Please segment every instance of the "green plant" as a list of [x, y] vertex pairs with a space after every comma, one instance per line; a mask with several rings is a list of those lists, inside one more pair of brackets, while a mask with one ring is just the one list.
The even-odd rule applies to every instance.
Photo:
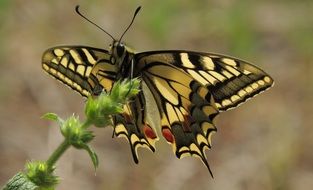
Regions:
[[86, 119], [81, 122], [78, 116], [73, 115], [65, 120], [53, 113], [48, 113], [43, 116], [43, 118], [57, 122], [64, 137], [63, 141], [51, 155], [47, 161], [35, 161], [27, 163], [24, 172], [20, 172], [13, 177], [3, 188], [5, 190], [51, 190], [57, 185], [59, 181], [58, 177], [53, 173], [56, 167], [56, 163], [66, 150], [71, 146], [78, 149], [86, 150], [91, 158], [95, 170], [98, 166], [98, 157], [94, 150], [90, 147], [88, 143], [93, 140], [94, 136], [93, 132], [89, 130], [90, 126], [94, 125], [97, 127], [104, 127], [112, 124], [111, 121], [111, 115], [122, 113], [124, 104], [126, 104], [128, 100], [139, 92], [140, 81], [136, 79], [126, 81], [119, 81], [115, 83], [112, 89], [109, 93], [104, 92], [99, 96], [95, 98], [89, 97], [86, 103], [85, 110]]

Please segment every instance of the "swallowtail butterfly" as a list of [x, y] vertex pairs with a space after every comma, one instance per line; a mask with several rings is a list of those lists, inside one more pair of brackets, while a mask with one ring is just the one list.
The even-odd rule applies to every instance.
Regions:
[[264, 91], [273, 85], [273, 79], [261, 69], [247, 62], [231, 57], [217, 54], [178, 50], [165, 50], [136, 53], [120, 41], [133, 22], [141, 7], [138, 7], [131, 22], [118, 41], [104, 30], [81, 14], [77, 5], [76, 11], [79, 15], [105, 32], [114, 40], [109, 50], [83, 46], [62, 46], [50, 48], [44, 52], [42, 59], [42, 67], [46, 72], [84, 96], [97, 95], [102, 91], [109, 91], [116, 80], [128, 78], [139, 77], [142, 81], [142, 85], [149, 87], [145, 90], [150, 91], [156, 103], [160, 118], [160, 126], [153, 126], [147, 118], [145, 94], [141, 91], [134, 99], [125, 106], [123, 114], [113, 116], [115, 137], [126, 137], [129, 141], [134, 161], [138, 164], [137, 148], [143, 146], [155, 152], [155, 143], [158, 139], [157, 130], [160, 130], [162, 135], [168, 143], [172, 145], [173, 150], [177, 157], [192, 156], [199, 157], [212, 175], [204, 150], [211, 148], [211, 136], [217, 130], [213, 119], [221, 112], [236, 107], [256, 95]]

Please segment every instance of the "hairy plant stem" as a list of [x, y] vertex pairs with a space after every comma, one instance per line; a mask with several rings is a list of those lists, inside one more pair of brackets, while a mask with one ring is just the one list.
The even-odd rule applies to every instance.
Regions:
[[[52, 154], [48, 159], [46, 162], [46, 163], [50, 170], [51, 169], [52, 169], [57, 161], [63, 154], [71, 145], [68, 141], [69, 140], [65, 139], [64, 140]], [[91, 122], [89, 119], [86, 119], [85, 121], [80, 127], [84, 129], [88, 128], [92, 123]]]
[[52, 154], [48, 159], [46, 162], [47, 165], [49, 169], [53, 169], [54, 166], [57, 161], [62, 155], [70, 146], [70, 144], [65, 138], [64, 140]]

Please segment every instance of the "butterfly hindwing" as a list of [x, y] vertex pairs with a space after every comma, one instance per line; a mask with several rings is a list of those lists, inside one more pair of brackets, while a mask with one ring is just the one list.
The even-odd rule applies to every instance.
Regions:
[[[98, 86], [108, 87], [109, 89], [112, 84], [116, 74], [116, 70], [114, 66], [111, 62], [109, 53], [105, 50], [91, 47], [83, 46], [59, 46], [46, 50], [43, 55], [42, 60], [42, 66], [45, 71], [60, 81], [64, 83], [82, 95], [87, 96], [96, 90]], [[100, 85], [97, 83], [103, 83]]]
[[155, 151], [155, 143], [158, 139], [157, 134], [149, 123], [146, 117], [145, 100], [142, 90], [135, 98], [124, 106], [124, 113], [113, 116], [114, 135], [118, 137], [124, 137], [128, 140], [135, 163], [138, 163], [138, 155], [137, 150], [139, 147], [143, 147], [147, 148], [153, 152]]
[[205, 150], [211, 147], [211, 136], [217, 130], [213, 123], [214, 117], [219, 113], [215, 106], [213, 98], [208, 98], [209, 101], [201, 97], [202, 93], [208, 94], [208, 90], [186, 73], [172, 65], [163, 62], [167, 60], [158, 59], [158, 61], [142, 59], [138, 59], [137, 68], [140, 68], [139, 64], [145, 64], [146, 66], [141, 72], [142, 78], [148, 87], [156, 102], [160, 112], [161, 128], [162, 135], [166, 139], [168, 143], [172, 144], [173, 150], [177, 157], [180, 158], [187, 156], [194, 156], [199, 157], [211, 172], [205, 156]]
[[[224, 111], [228, 109], [236, 107], [250, 98], [262, 92], [273, 85], [273, 79], [263, 71], [257, 67], [244, 61], [235, 58], [211, 53], [203, 53], [187, 51], [175, 51], [162, 51], [144, 52], [136, 55], [137, 59], [145, 60], [146, 63], [155, 62], [163, 62], [161, 63], [172, 65], [182, 70], [191, 76], [201, 84], [207, 88], [214, 99], [217, 107], [220, 111]], [[139, 64], [143, 70], [143, 67], [153, 67], [153, 65], [142, 63], [144, 64]]]

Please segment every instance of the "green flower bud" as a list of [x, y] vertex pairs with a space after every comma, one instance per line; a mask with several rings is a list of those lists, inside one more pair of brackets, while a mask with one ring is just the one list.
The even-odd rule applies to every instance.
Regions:
[[45, 162], [39, 161], [35, 161], [37, 162], [30, 162], [26, 164], [26, 175], [28, 179], [38, 186], [43, 187], [51, 188], [57, 184], [58, 182], [58, 177], [52, 174], [55, 169], [53, 166], [53, 168], [49, 168], [47, 164]]
[[128, 98], [134, 96], [139, 92], [140, 82], [137, 78], [130, 81], [125, 80], [121, 82], [121, 81], [116, 82], [112, 88], [110, 93], [103, 92], [99, 96], [95, 98], [91, 97], [88, 98], [85, 109], [85, 113], [89, 121], [98, 127], [103, 127], [111, 124], [111, 117], [109, 116], [116, 114], [123, 113], [123, 106], [127, 101]]
[[74, 115], [70, 117], [66, 120], [65, 120], [61, 126], [61, 132], [65, 138], [73, 138], [73, 136], [76, 136], [79, 132], [79, 128], [81, 125], [80, 121], [79, 121], [78, 117], [75, 117]]

